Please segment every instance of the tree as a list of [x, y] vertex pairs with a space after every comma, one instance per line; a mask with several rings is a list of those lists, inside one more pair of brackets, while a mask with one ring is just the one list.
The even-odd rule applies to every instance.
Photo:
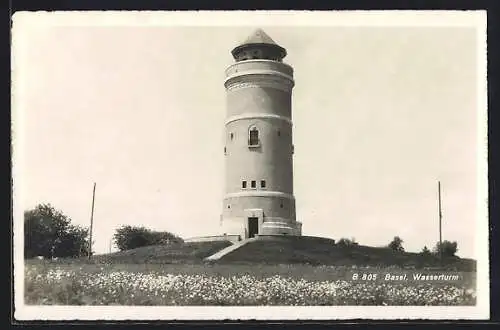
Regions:
[[420, 253], [423, 256], [429, 256], [431, 255], [431, 251], [426, 247], [428, 246], [424, 246], [424, 247]]
[[404, 249], [402, 245], [403, 241], [399, 236], [395, 236], [392, 241], [388, 244], [388, 246], [391, 250], [399, 252], [404, 252]]
[[56, 246], [55, 250], [57, 255], [78, 256], [84, 256], [88, 255], [88, 233], [87, 229], [76, 226], [70, 226], [64, 234], [60, 238], [59, 244]]
[[455, 256], [455, 255], [458, 250], [456, 241], [453, 242], [446, 240], [441, 243], [437, 242], [433, 250], [434, 253], [438, 255], [442, 254], [443, 257], [451, 257]]
[[46, 258], [57, 257], [74, 257], [84, 255], [88, 253], [88, 230], [71, 224], [71, 219], [49, 204], [40, 204], [33, 209], [24, 212], [24, 253], [26, 258], [38, 256], [42, 256]]
[[142, 226], [140, 227], [135, 227], [127, 225], [117, 229], [113, 237], [114, 242], [121, 252], [122, 251], [145, 246], [156, 245], [166, 245], [184, 242], [181, 238], [169, 232], [159, 232], [150, 230]]
[[138, 247], [146, 246], [150, 240], [149, 234], [149, 230], [144, 227], [121, 226], [123, 227], [117, 229], [113, 237], [114, 242], [120, 251], [137, 248]]

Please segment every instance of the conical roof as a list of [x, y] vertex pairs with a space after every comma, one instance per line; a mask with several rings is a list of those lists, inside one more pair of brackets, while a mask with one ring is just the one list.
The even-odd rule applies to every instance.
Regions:
[[254, 31], [242, 44], [242, 45], [249, 44], [270, 44], [277, 45], [275, 41], [270, 37], [261, 29], [259, 28]]
[[282, 58], [286, 56], [286, 50], [282, 47], [277, 44], [271, 37], [265, 33], [262, 29], [258, 28], [248, 37], [247, 37], [245, 41], [234, 48], [232, 53], [234, 57], [240, 50], [245, 49], [254, 45], [260, 45], [274, 48], [280, 53]]

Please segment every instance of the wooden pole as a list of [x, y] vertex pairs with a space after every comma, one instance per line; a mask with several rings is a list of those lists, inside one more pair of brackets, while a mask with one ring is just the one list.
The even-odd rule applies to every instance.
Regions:
[[441, 185], [439, 180], [438, 182], [438, 198], [439, 218], [439, 253], [440, 259], [442, 262], [442, 217], [441, 198]]
[[89, 244], [88, 257], [90, 260], [92, 253], [92, 241], [93, 223], [94, 205], [95, 201], [95, 197], [96, 183], [94, 182], [93, 190], [92, 205], [90, 223]]

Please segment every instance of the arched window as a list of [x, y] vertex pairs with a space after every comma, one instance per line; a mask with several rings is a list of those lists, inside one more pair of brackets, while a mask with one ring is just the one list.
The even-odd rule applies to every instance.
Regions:
[[249, 131], [249, 146], [258, 146], [259, 144], [259, 133], [258, 129], [254, 126], [255, 127], [251, 127]]

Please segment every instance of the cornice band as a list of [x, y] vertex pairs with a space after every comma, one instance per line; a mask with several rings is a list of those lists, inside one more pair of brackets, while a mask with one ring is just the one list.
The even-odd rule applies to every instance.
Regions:
[[243, 192], [239, 192], [229, 193], [224, 196], [224, 199], [230, 198], [241, 197], [278, 197], [285, 198], [290, 200], [294, 200], [295, 199], [293, 195], [292, 194], [276, 191], [241, 191]]
[[250, 119], [272, 119], [281, 120], [286, 122], [292, 125], [292, 121], [291, 119], [287, 117], [274, 114], [256, 113], [247, 113], [245, 114], [237, 115], [226, 118], [225, 125], [227, 125], [232, 122], [239, 120]]
[[262, 80], [264, 81], [241, 82], [236, 82], [229, 84], [226, 88], [227, 92], [230, 92], [236, 90], [247, 88], [271, 88], [283, 91], [284, 92], [291, 93], [293, 87], [289, 84], [285, 84], [281, 82], [275, 81], [268, 81]]
[[224, 86], [228, 87], [228, 83], [233, 79], [241, 77], [259, 75], [265, 75], [283, 79], [293, 86], [294, 82], [293, 77], [287, 74], [280, 72], [272, 70], [266, 70], [262, 69], [260, 70], [249, 70], [241, 72], [236, 73], [229, 76], [224, 80]]

